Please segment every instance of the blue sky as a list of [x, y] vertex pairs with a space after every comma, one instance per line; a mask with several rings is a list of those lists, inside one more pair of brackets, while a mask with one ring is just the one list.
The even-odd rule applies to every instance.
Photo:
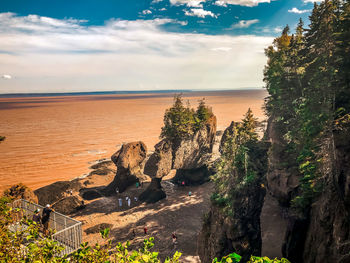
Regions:
[[263, 86], [262, 73], [266, 60], [263, 51], [288, 23], [293, 30], [300, 17], [306, 22], [314, 1], [310, 0], [210, 0], [205, 1], [195, 0], [99, 0], [1, 0], [0, 11], [0, 77], [0, 93], [118, 90], [187, 89], [225, 89], [258, 88]]

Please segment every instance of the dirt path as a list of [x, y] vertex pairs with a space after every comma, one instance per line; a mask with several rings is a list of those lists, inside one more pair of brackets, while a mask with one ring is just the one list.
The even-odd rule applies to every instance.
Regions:
[[[210, 199], [210, 195], [212, 191], [212, 183], [207, 183], [200, 186], [189, 186], [181, 187], [173, 185], [167, 180], [161, 183], [166, 192], [167, 198], [154, 204], [142, 204], [133, 198], [138, 195], [144, 190], [139, 188], [133, 187], [127, 191], [117, 196], [99, 198], [87, 203], [87, 208], [74, 215], [74, 218], [83, 222], [83, 240], [93, 244], [97, 242], [102, 243], [102, 239], [99, 233], [86, 234], [85, 230], [90, 229], [98, 224], [105, 223], [112, 225], [110, 234], [110, 238], [114, 243], [119, 242], [131, 241], [131, 248], [137, 248], [141, 246], [145, 237], [153, 236], [155, 239], [155, 251], [160, 251], [160, 256], [163, 260], [167, 255], [173, 254], [176, 250], [182, 252], [181, 262], [200, 262], [196, 254], [197, 248], [197, 237], [202, 225], [203, 214], [209, 211]], [[172, 243], [171, 234], [175, 230], [178, 238], [178, 243], [175, 248]], [[126, 205], [125, 196], [132, 197], [131, 208]], [[119, 208], [118, 203], [118, 197], [123, 198], [123, 206]], [[144, 235], [144, 226], [147, 225], [148, 231], [148, 235]], [[192, 196], [187, 195], [191, 190]], [[133, 234], [133, 229], [136, 235]]]

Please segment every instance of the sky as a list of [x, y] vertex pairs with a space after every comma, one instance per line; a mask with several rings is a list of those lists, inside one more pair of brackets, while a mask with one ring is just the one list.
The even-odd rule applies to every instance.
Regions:
[[96, 91], [155, 90], [217, 90], [259, 88], [263, 87], [263, 71], [266, 60], [264, 50], [281, 32], [284, 26], [288, 24], [293, 32], [300, 17], [308, 24], [308, 17], [315, 1], [309, 0], [126, 0], [1, 0], [0, 7], [0, 93], [73, 92]]

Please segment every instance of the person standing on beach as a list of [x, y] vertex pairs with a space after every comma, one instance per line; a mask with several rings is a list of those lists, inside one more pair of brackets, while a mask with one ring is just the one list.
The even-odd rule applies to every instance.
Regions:
[[119, 207], [122, 207], [122, 198], [120, 198], [118, 199], [119, 203]]
[[128, 198], [128, 207], [132, 206], [131, 205], [131, 200], [132, 199]]
[[148, 232], [147, 226], [146, 224], [144, 227], [144, 234], [147, 235], [147, 230]]
[[45, 208], [43, 210], [42, 217], [43, 231], [46, 236], [48, 234], [48, 230], [49, 226], [50, 216], [51, 212], [55, 211], [52, 209], [51, 208], [49, 204], [47, 204]]
[[177, 244], [177, 237], [175, 231], [172, 233], [172, 238], [173, 246], [175, 247]]

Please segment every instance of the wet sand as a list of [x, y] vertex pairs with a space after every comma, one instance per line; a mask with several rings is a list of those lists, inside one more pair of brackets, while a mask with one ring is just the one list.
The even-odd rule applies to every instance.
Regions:
[[[149, 150], [153, 150], [153, 145], [158, 141], [163, 119], [164, 111], [172, 105], [173, 94], [130, 94], [128, 95], [96, 95], [53, 97], [0, 98], [0, 135], [6, 136], [6, 140], [0, 144], [0, 191], [15, 183], [21, 182], [35, 189], [59, 180], [68, 180], [89, 173], [88, 164], [102, 158], [108, 158], [125, 142], [141, 140], [145, 142]], [[254, 115], [261, 120], [265, 118], [262, 108], [263, 99], [267, 95], [263, 90], [256, 91], [233, 91], [193, 92], [184, 94], [184, 100], [188, 99], [193, 107], [197, 107], [197, 101], [204, 97], [217, 117], [219, 130], [225, 129], [232, 120], [236, 121], [240, 120], [249, 107], [253, 110]]]

